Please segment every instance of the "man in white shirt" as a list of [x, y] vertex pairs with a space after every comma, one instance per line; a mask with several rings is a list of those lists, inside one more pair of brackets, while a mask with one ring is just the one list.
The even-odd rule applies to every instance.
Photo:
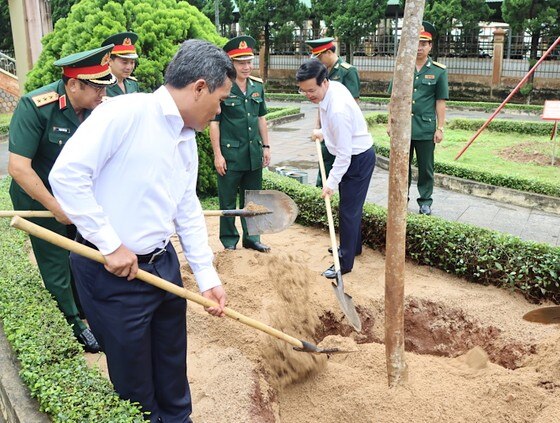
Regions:
[[164, 85], [150, 95], [137, 93], [116, 97], [101, 105], [69, 140], [54, 166], [49, 178], [55, 196], [66, 214], [77, 227], [84, 243], [98, 249], [106, 258], [105, 266], [74, 254], [70, 257], [79, 293], [92, 330], [106, 354], [110, 378], [120, 397], [139, 403], [149, 413], [151, 422], [189, 422], [192, 409], [189, 386], [186, 376], [186, 301], [134, 278], [139, 268], [182, 286], [178, 259], [169, 239], [176, 232], [203, 296], [220, 304], [206, 310], [212, 315], [223, 316], [226, 295], [213, 264], [213, 254], [208, 244], [206, 225], [196, 191], [198, 164], [195, 130], [202, 131], [220, 110], [220, 102], [228, 97], [235, 71], [227, 54], [220, 48], [201, 40], [185, 41], [166, 69]]
[[[327, 68], [318, 59], [311, 59], [304, 62], [297, 71], [296, 78], [300, 93], [306, 95], [311, 102], [319, 105], [321, 128], [313, 131], [313, 138], [325, 141], [326, 147], [335, 158], [332, 169], [323, 188], [322, 197], [332, 196], [337, 187], [340, 193], [339, 216], [340, 247], [339, 252], [342, 275], [352, 270], [355, 256], [361, 254], [362, 247], [361, 236], [361, 225], [362, 211], [376, 159], [372, 138], [368, 131], [367, 123], [358, 105], [347, 88], [339, 82], [327, 80]], [[331, 280], [337, 278], [333, 265], [322, 274]]]

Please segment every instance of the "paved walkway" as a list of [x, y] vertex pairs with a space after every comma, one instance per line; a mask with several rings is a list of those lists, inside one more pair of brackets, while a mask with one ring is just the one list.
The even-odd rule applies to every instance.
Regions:
[[[560, 216], [530, 208], [526, 208], [463, 194], [436, 187], [433, 196], [434, 202], [432, 207], [433, 215], [449, 220], [465, 223], [496, 230], [518, 236], [523, 239], [560, 246]], [[308, 184], [315, 184], [317, 172], [317, 158], [315, 144], [311, 142], [309, 137], [314, 126], [316, 117], [316, 106], [310, 103], [297, 104], [306, 115], [303, 119], [269, 128], [272, 150], [271, 170], [281, 166], [292, 166], [308, 173]], [[388, 200], [388, 172], [376, 166], [367, 197], [367, 201], [386, 207]], [[449, 118], [463, 116], [487, 118], [488, 114], [477, 112], [452, 111], [447, 114]], [[529, 120], [540, 120], [538, 116], [500, 115], [501, 119], [505, 118]], [[409, 204], [409, 212], [418, 213], [416, 202], [411, 200]], [[414, 180], [411, 189], [411, 198], [415, 198], [417, 191]], [[292, 103], [269, 102], [269, 105], [287, 105]], [[372, 106], [367, 105], [368, 110], [372, 110]]]

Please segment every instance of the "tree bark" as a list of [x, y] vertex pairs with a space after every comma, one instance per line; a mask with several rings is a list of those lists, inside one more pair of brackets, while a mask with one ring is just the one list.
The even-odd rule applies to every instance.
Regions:
[[408, 372], [404, 354], [404, 301], [406, 225], [408, 186], [408, 166], [411, 131], [411, 117], [412, 95], [415, 62], [419, 39], [419, 35], [425, 0], [407, 0], [405, 8], [403, 28], [394, 70], [392, 92], [389, 108], [389, 128], [391, 137], [389, 177], [389, 187], [386, 252], [385, 285], [385, 337], [386, 359], [389, 387], [401, 386], [407, 380]]

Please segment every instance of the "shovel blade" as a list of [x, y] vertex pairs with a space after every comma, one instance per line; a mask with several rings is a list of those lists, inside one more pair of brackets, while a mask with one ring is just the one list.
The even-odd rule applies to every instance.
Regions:
[[332, 282], [332, 287], [334, 291], [335, 295], [344, 314], [352, 326], [357, 332], [361, 332], [362, 326], [361, 321], [354, 304], [351, 296], [344, 292], [341, 270], [337, 271], [336, 283]]
[[268, 233], [276, 233], [284, 230], [294, 222], [298, 214], [298, 208], [294, 201], [286, 194], [275, 190], [245, 190], [245, 204], [251, 202], [272, 211], [272, 213], [255, 216], [250, 219], [245, 219], [247, 230], [249, 235], [256, 235]]
[[522, 318], [530, 322], [546, 324], [560, 324], [560, 306], [552, 306], [548, 307], [544, 307], [533, 310], [527, 313]]

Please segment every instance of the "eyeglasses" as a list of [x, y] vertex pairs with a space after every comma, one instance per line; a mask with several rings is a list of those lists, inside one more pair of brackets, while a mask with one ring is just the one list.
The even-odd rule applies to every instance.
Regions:
[[313, 95], [317, 92], [317, 88], [313, 88], [315, 89], [306, 90], [298, 89], [298, 93], [302, 95]]
[[100, 87], [87, 82], [82, 80], [79, 80], [82, 84], [90, 87], [95, 90], [96, 94], [98, 95], [102, 94], [103, 90], [107, 87]]

